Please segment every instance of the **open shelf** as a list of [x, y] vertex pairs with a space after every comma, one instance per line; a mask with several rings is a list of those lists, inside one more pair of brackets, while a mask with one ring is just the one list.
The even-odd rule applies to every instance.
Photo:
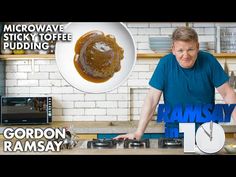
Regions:
[[20, 55], [0, 55], [0, 59], [3, 60], [11, 60], [26, 59], [55, 59], [55, 55], [53, 54], [22, 54]]
[[[168, 53], [138, 53], [137, 56], [137, 58], [145, 58], [143, 59], [148, 58], [160, 58], [167, 54]], [[236, 53], [212, 53], [215, 57], [219, 59], [224, 58], [235, 58], [236, 60]]]
[[[3, 60], [12, 60], [29, 59], [55, 59], [55, 55], [53, 54], [23, 54], [21, 55], [0, 55], [0, 59]], [[137, 56], [138, 59], [149, 59], [160, 58], [166, 55], [168, 53], [138, 53]], [[236, 60], [236, 53], [212, 53], [215, 57], [219, 59], [224, 58], [222, 59], [231, 58], [235, 58]]]

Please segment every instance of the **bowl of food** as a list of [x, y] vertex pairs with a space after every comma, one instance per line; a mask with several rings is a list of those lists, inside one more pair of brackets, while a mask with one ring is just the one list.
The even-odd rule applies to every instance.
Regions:
[[112, 23], [96, 22], [82, 22], [80, 23], [70, 23], [65, 26], [64, 32], [72, 34], [72, 40], [68, 42], [58, 41], [56, 44], [55, 54], [56, 58], [56, 62], [61, 75], [70, 85], [81, 91], [91, 93], [102, 93], [110, 91], [116, 88], [124, 83], [134, 68], [136, 61], [136, 47], [135, 42], [128, 28], [122, 23], [116, 22]]
[[227, 153], [232, 154], [236, 154], [236, 145], [232, 144], [227, 144], [229, 145], [225, 145], [224, 148]]

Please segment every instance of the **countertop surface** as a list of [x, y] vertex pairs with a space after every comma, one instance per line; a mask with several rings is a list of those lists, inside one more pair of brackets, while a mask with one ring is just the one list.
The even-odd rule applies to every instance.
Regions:
[[[5, 125], [5, 126], [1, 125], [0, 128], [0, 135], [6, 127], [35, 127], [45, 128], [48, 127], [64, 127], [73, 128], [73, 130], [77, 133], [95, 133], [93, 134], [102, 133], [125, 133], [134, 132], [136, 129], [138, 125], [138, 121], [98, 121], [100, 122], [84, 121], [79, 122], [77, 121], [66, 121], [68, 122], [63, 121], [60, 121], [56, 122], [51, 123], [53, 124], [47, 125], [11, 125], [9, 126]], [[158, 123], [155, 121], [151, 121], [148, 125], [146, 129], [145, 133], [164, 133], [164, 124], [162, 123]], [[235, 133], [236, 131], [236, 125], [229, 125], [225, 124], [221, 126], [224, 128], [224, 129], [226, 133]]]
[[[3, 152], [3, 136], [0, 140], [0, 155], [31, 155], [45, 155], [43, 154], [52, 155], [186, 155], [195, 155], [198, 153], [184, 153], [184, 148], [159, 148], [157, 144], [158, 139], [150, 139], [151, 143], [150, 148], [146, 148], [134, 149], [130, 148], [126, 149], [122, 148], [106, 149], [89, 149], [85, 148], [86, 140], [79, 140], [77, 146], [71, 149], [64, 149], [57, 152], [8, 152]], [[20, 127], [37, 127], [41, 128], [52, 127], [71, 127], [78, 133], [123, 133], [132, 132], [136, 130], [139, 121], [132, 121], [128, 122], [122, 121], [124, 122], [55, 122], [50, 125], [36, 125], [20, 126], [16, 125], [12, 126], [1, 126], [0, 128], [2, 132], [6, 127], [11, 127], [15, 128]], [[146, 129], [145, 133], [164, 133], [164, 124], [160, 123], [156, 123], [155, 121], [151, 121]], [[222, 125], [226, 133], [236, 132], [236, 125]], [[226, 138], [225, 144], [236, 144], [236, 136], [233, 138]], [[223, 147], [217, 154], [223, 155], [227, 154]]]
[[[58, 152], [50, 152], [52, 151], [46, 152], [3, 152], [3, 144], [1, 141], [0, 150], [0, 155], [52, 155], [198, 155], [200, 154], [196, 152], [190, 153], [184, 153], [184, 149], [182, 148], [159, 148], [157, 144], [157, 140], [150, 140], [150, 148], [141, 148], [135, 149], [131, 148], [127, 149], [122, 148], [110, 149], [88, 149], [85, 147], [86, 143], [86, 141], [80, 141], [77, 145], [77, 146], [71, 149], [65, 149], [61, 150]], [[231, 139], [226, 139], [225, 144], [236, 144], [236, 138], [229, 138]], [[216, 155], [228, 155], [228, 154], [223, 147], [220, 151], [215, 154]]]

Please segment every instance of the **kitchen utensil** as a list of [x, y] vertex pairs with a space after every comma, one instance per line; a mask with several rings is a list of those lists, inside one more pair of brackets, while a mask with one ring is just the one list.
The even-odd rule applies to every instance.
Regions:
[[224, 66], [224, 70], [227, 75], [229, 75], [229, 70], [228, 66], [227, 61], [225, 61]]
[[234, 71], [231, 71], [231, 73], [229, 81], [229, 85], [234, 88], [235, 86], [235, 76]]
[[234, 89], [236, 89], [236, 75], [234, 78], [235, 81], [234, 85]]

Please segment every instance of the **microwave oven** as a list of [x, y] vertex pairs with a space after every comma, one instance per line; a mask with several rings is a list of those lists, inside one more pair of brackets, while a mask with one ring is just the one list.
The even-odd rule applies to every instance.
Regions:
[[3, 96], [2, 95], [0, 104], [1, 104], [0, 108], [1, 114], [1, 124], [48, 124], [52, 122], [52, 97], [9, 97]]

